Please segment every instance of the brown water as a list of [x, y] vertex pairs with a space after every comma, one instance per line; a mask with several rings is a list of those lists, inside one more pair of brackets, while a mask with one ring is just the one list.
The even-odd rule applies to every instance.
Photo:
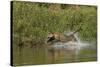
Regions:
[[44, 64], [48, 64], [63, 63], [78, 62], [91, 61], [95, 61], [97, 60], [97, 56], [96, 56], [97, 54], [96, 47], [92, 47], [88, 46], [85, 48], [78, 50], [78, 51], [75, 49], [70, 50], [65, 48], [54, 48], [43, 45], [39, 45], [35, 46], [31, 47], [33, 48], [26, 46], [28, 47], [20, 48], [18, 46], [14, 46], [13, 53], [13, 64], [16, 65], [31, 65]]

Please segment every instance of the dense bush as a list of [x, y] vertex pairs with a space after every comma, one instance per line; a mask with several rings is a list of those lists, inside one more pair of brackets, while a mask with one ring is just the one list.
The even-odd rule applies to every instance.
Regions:
[[80, 27], [81, 25], [82, 30], [79, 32], [78, 33], [81, 39], [85, 40], [89, 40], [91, 41], [96, 40], [97, 28], [97, 14], [96, 7], [94, 6], [79, 6], [79, 10], [72, 8], [74, 6], [65, 5], [64, 9], [63, 9], [60, 7], [56, 7], [60, 9], [58, 9], [54, 10], [49, 8], [50, 5], [53, 5], [51, 4], [47, 5], [47, 4], [45, 5], [41, 3], [22, 2], [15, 1], [11, 4], [13, 5], [12, 9], [13, 8], [12, 12], [13, 16], [12, 15], [13, 19], [12, 18], [13, 22], [13, 40], [14, 44], [17, 44], [21, 42], [32, 41], [34, 42], [32, 43], [44, 43], [44, 41], [48, 32], [62, 32], [62, 33], [66, 31], [70, 31], [68, 30], [74, 31]]

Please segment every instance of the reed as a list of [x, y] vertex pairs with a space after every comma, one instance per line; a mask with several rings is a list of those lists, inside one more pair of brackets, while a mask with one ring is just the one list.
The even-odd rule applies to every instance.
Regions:
[[60, 7], [54, 6], [60, 9], [53, 10], [49, 8], [51, 7], [48, 7], [53, 4], [36, 3], [26, 2], [24, 2], [14, 1], [13, 4], [13, 11], [12, 9], [13, 16], [13, 20], [12, 18], [13, 22], [12, 21], [13, 25], [13, 42], [14, 44], [18, 44], [22, 42], [26, 43], [28, 40], [28, 43], [37, 44], [44, 44], [45, 39], [49, 31], [50, 32], [61, 32], [70, 31], [68, 30], [73, 31], [79, 28], [80, 27], [83, 29], [79, 32], [78, 33], [80, 38], [83, 40], [96, 41], [97, 33], [97, 10], [96, 6], [79, 6], [79, 9], [77, 10], [71, 7], [74, 7], [72, 6], [67, 5], [63, 6], [65, 7], [64, 9]]

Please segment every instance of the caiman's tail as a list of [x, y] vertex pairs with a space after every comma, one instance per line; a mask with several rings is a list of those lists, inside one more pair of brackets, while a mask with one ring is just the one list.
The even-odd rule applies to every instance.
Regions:
[[73, 32], [71, 35], [73, 35], [81, 30], [82, 30], [81, 26], [80, 28]]

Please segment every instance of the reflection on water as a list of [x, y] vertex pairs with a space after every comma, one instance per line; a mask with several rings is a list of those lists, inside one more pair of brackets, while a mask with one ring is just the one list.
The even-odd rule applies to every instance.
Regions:
[[16, 65], [30, 65], [43, 64], [47, 64], [62, 63], [66, 63], [77, 62], [96, 61], [97, 59], [97, 49], [96, 42], [91, 42], [89, 43], [85, 42], [81, 42], [77, 37], [76, 35], [77, 41], [78, 42], [71, 42], [71, 41], [66, 43], [58, 42], [53, 43], [52, 45], [43, 44], [33, 45], [32, 47], [32, 43], [30, 46], [19, 47], [16, 45], [13, 46], [13, 64]]
[[[68, 44], [68, 43], [64, 45], [64, 43], [62, 46], [62, 43], [58, 43], [58, 45], [56, 42], [56, 44], [52, 46], [40, 45], [35, 46], [31, 48], [29, 47], [25, 47], [20, 50], [19, 49], [17, 46], [14, 46], [13, 53], [13, 61], [14, 65], [23, 65], [27, 64], [25, 65], [29, 64], [27, 65], [32, 64], [45, 64], [62, 63], [73, 62], [88, 61], [96, 61], [96, 56], [97, 58], [96, 53], [96, 48], [95, 46], [97, 45], [94, 45], [90, 46], [84, 43], [85, 44], [81, 43], [81, 45], [79, 42], [78, 46], [76, 45], [75, 44], [77, 43], [74, 43], [74, 46], [73, 43], [69, 42], [71, 43]], [[69, 45], [70, 44], [70, 46], [67, 45]]]

